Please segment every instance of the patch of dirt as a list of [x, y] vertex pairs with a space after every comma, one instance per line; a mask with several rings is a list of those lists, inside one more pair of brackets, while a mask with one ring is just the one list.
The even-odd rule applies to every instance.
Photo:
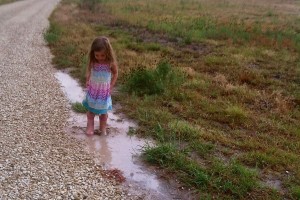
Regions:
[[77, 5], [72, 3], [73, 4], [69, 3], [71, 4], [64, 4], [60, 5], [59, 9], [58, 9], [54, 12], [53, 13], [53, 19], [59, 19], [60, 22], [67, 23], [65, 22], [71, 23], [69, 22], [74, 21], [74, 17], [73, 16], [77, 14], [79, 12], [77, 8]]
[[206, 55], [212, 52], [212, 46], [207, 44], [201, 43], [193, 43], [185, 44], [182, 38], [179, 37], [173, 38], [162, 33], [158, 32], [150, 31], [145, 28], [128, 24], [127, 22], [121, 21], [117, 19], [113, 16], [109, 14], [100, 7], [93, 13], [86, 9], [81, 9], [76, 17], [78, 20], [97, 25], [102, 25], [107, 26], [113, 29], [120, 30], [120, 29], [129, 33], [136, 37], [137, 41], [141, 41], [147, 43], [156, 43], [160, 44], [164, 46], [168, 46], [186, 53], [190, 53], [196, 58], [201, 56]]
[[109, 179], [115, 180], [118, 184], [122, 183], [126, 181], [126, 179], [123, 175], [122, 171], [119, 171], [121, 170], [114, 168], [116, 169], [102, 170], [101, 172], [102, 176]]

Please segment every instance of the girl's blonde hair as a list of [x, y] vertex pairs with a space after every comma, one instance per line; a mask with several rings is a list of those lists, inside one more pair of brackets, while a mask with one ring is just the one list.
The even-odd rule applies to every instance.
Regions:
[[91, 48], [89, 54], [89, 69], [92, 65], [92, 64], [97, 62], [96, 58], [95, 57], [95, 52], [100, 51], [104, 51], [106, 55], [106, 61], [110, 63], [116, 63], [116, 59], [115, 54], [108, 38], [103, 36], [95, 38], [91, 46]]

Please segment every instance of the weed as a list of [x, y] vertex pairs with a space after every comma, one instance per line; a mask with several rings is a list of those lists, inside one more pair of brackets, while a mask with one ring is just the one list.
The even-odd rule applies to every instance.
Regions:
[[72, 67], [72, 63], [73, 64], [69, 57], [62, 55], [60, 55], [58, 56], [54, 58], [53, 57], [53, 62], [55, 63], [57, 68], [60, 69], [71, 67]]
[[293, 186], [291, 189], [292, 194], [296, 199], [300, 199], [300, 186]]
[[243, 122], [247, 119], [248, 115], [246, 111], [242, 108], [236, 105], [228, 105], [228, 106], [225, 110], [226, 115], [233, 121], [231, 122]]
[[156, 69], [149, 69], [139, 68], [131, 73], [126, 83], [125, 84], [125, 90], [126, 90], [131, 93], [134, 93], [140, 96], [144, 95], [148, 95], [161, 94], [168, 88], [170, 88], [176, 86], [181, 83], [182, 76], [180, 76], [179, 72], [173, 72], [171, 66], [166, 62], [164, 61], [159, 63]]
[[155, 147], [144, 147], [144, 156], [145, 160], [151, 163], [166, 167], [172, 170], [182, 170], [186, 174], [180, 175], [182, 180], [189, 183], [194, 185], [200, 188], [202, 187], [206, 187], [208, 183], [210, 178], [208, 174], [201, 167], [191, 160], [185, 157], [183, 152], [178, 151], [175, 145], [171, 143], [165, 143]]
[[161, 82], [157, 80], [152, 70], [143, 69], [139, 69], [134, 71], [130, 76], [126, 84], [126, 88], [130, 93], [134, 93], [141, 96], [142, 95], [147, 95], [160, 94], [164, 92], [164, 88]]
[[51, 45], [52, 45], [58, 41], [59, 41], [60, 37], [60, 36], [62, 33], [62, 28], [57, 23], [51, 22], [50, 21], [50, 25], [48, 31], [44, 33], [44, 37], [48, 44]]
[[136, 133], [136, 129], [133, 127], [129, 127], [129, 130], [127, 134], [130, 136], [137, 134]]
[[87, 111], [87, 109], [81, 104], [83, 103], [75, 102], [77, 103], [72, 103], [72, 108], [75, 112], [82, 113], [86, 113]]
[[83, 8], [84, 8], [88, 9], [92, 11], [95, 11], [96, 7], [96, 5], [105, 1], [106, 0], [80, 0], [79, 5]]
[[144, 46], [146, 50], [151, 51], [158, 51], [162, 49], [161, 45], [156, 43], [145, 43]]
[[220, 191], [221, 189], [224, 193], [228, 192], [233, 194], [234, 196], [241, 197], [255, 188], [259, 186], [258, 185], [257, 179], [258, 175], [257, 171], [246, 168], [236, 161], [232, 161], [227, 165], [225, 165], [219, 162], [220, 161], [215, 161], [213, 165], [212, 172], [215, 177], [215, 184], [217, 184], [213, 187], [217, 187]]
[[81, 58], [80, 67], [81, 71], [80, 72], [80, 77], [79, 75], [80, 81], [81, 83], [85, 83], [86, 81], [86, 68], [88, 64], [88, 56], [84, 56]]
[[10, 3], [18, 0], [0, 0], [0, 5]]
[[201, 130], [193, 125], [186, 121], [180, 120], [175, 120], [168, 123], [168, 125], [169, 130], [172, 134], [172, 135], [174, 134], [176, 139], [180, 141], [192, 141], [198, 138], [199, 138], [200, 134], [201, 134]]
[[195, 140], [191, 142], [191, 148], [196, 151], [198, 155], [202, 156], [206, 156], [210, 154], [214, 149], [215, 146], [212, 143], [208, 142], [202, 142]]
[[68, 44], [62, 48], [62, 53], [67, 56], [69, 56], [74, 54], [76, 50], [76, 47], [72, 44]]

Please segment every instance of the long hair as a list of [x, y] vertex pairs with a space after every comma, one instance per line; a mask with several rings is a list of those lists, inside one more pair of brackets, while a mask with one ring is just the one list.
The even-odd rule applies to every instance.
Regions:
[[106, 55], [106, 61], [110, 63], [116, 63], [116, 59], [115, 54], [108, 38], [103, 36], [95, 38], [91, 46], [91, 48], [89, 54], [89, 67], [90, 69], [92, 65], [97, 62], [96, 58], [95, 57], [95, 52], [100, 51], [104, 51]]

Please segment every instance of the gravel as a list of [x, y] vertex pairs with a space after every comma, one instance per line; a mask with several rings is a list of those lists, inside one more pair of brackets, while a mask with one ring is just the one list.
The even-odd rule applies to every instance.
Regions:
[[54, 76], [55, 70], [51, 64], [51, 54], [43, 39], [43, 33], [49, 25], [48, 17], [59, 0], [25, 0], [14, 3], [0, 6], [0, 131], [0, 199], [133, 199], [112, 180], [105, 179], [100, 175], [101, 168], [96, 165], [91, 156], [84, 151], [83, 144], [72, 138], [64, 131], [69, 117], [69, 107], [58, 82]]

